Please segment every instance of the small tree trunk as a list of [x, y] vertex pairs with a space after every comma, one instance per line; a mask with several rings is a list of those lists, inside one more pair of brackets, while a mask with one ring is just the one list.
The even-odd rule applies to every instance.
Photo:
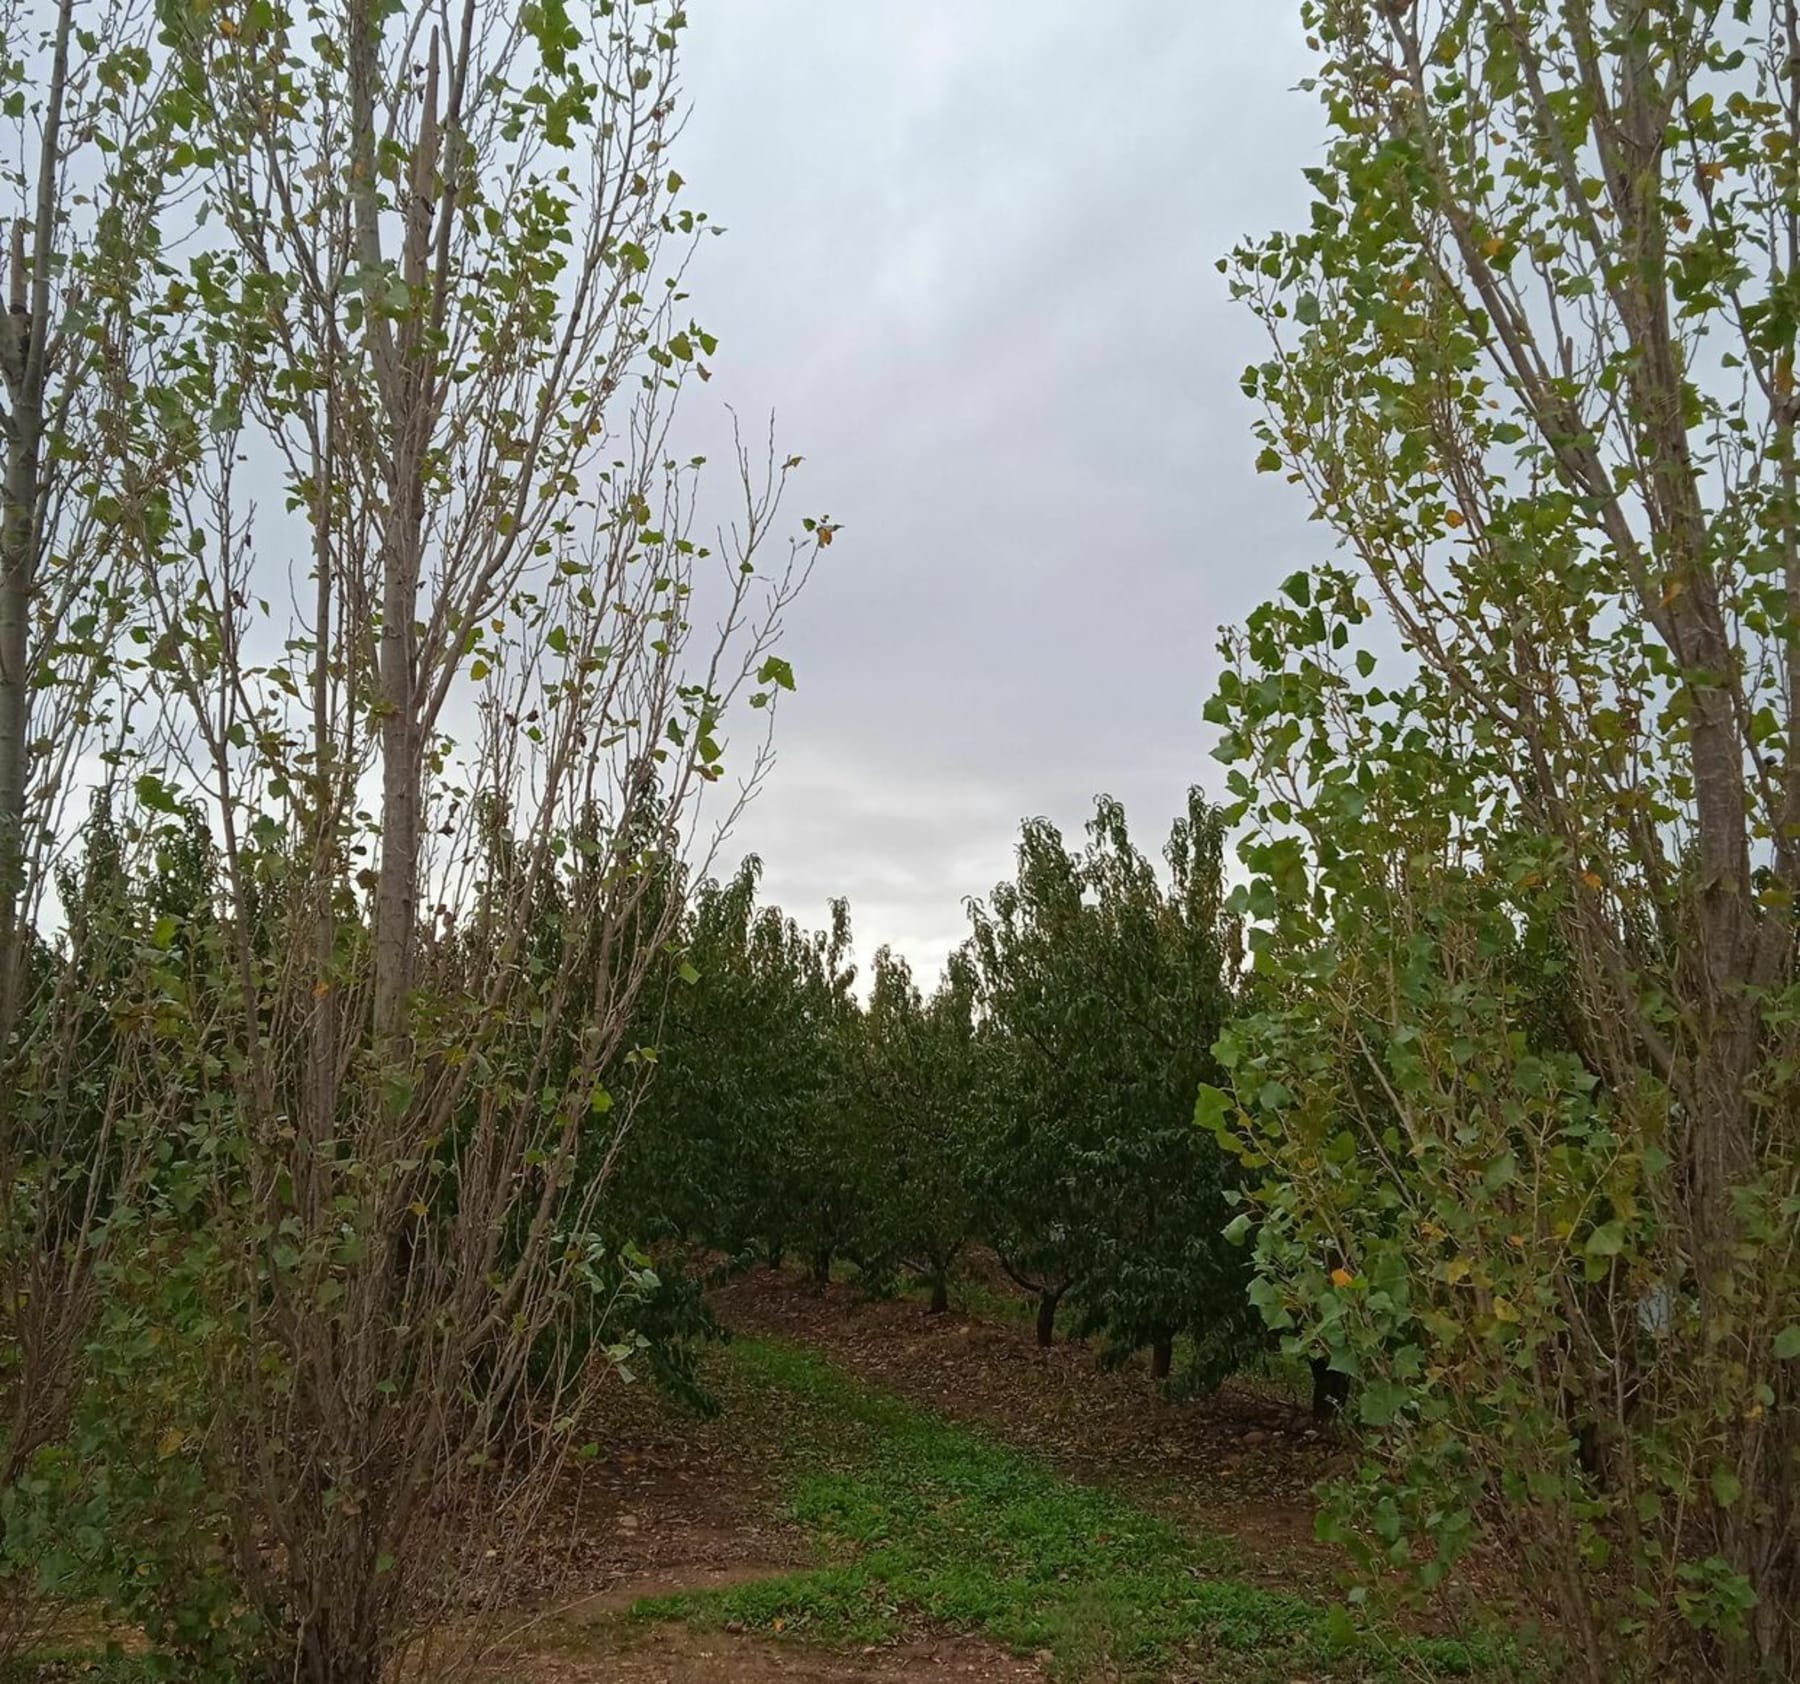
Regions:
[[811, 1264], [811, 1277], [814, 1283], [822, 1287], [829, 1284], [834, 1253], [832, 1248], [827, 1247], [814, 1252]]
[[1327, 1359], [1315, 1356], [1309, 1359], [1313, 1381], [1312, 1412], [1314, 1420], [1323, 1423], [1335, 1421], [1342, 1412], [1349, 1396], [1350, 1376], [1331, 1368]]
[[785, 1254], [783, 1242], [778, 1238], [771, 1238], [767, 1241], [765, 1252], [767, 1267], [774, 1271], [779, 1271], [783, 1266]]
[[931, 1314], [944, 1314], [948, 1312], [949, 1306], [948, 1284], [946, 1271], [940, 1269], [933, 1273], [931, 1298], [929, 1309]]
[[19, 1007], [28, 916], [26, 810], [30, 758], [31, 616], [43, 532], [40, 494], [49, 339], [50, 280], [63, 159], [61, 134], [74, 6], [69, 0], [57, 6], [52, 70], [41, 136], [31, 260], [28, 267], [25, 224], [16, 217], [12, 224], [8, 271], [8, 310], [0, 331], [0, 370], [8, 405], [4, 470], [0, 478], [0, 1050], [5, 1048]]
[[283, 1676], [298, 1678], [304, 1684], [380, 1684], [383, 1666], [359, 1651], [344, 1657], [328, 1651], [314, 1650], [299, 1657], [296, 1666], [283, 1669]]
[[[387, 470], [387, 508], [381, 535], [381, 617], [376, 666], [380, 707], [381, 825], [372, 923], [373, 1023], [380, 1051], [391, 1057], [405, 1029], [407, 995], [412, 983], [421, 843], [420, 824], [424, 770], [418, 635], [416, 630], [426, 514], [424, 446], [436, 422], [437, 390], [418, 312], [427, 281], [428, 238], [437, 163], [437, 36], [433, 33], [425, 99], [412, 162], [412, 188], [402, 267], [412, 311], [396, 331], [378, 309], [365, 318], [381, 401], [395, 438]], [[349, 11], [353, 227], [359, 256], [369, 271], [382, 267], [378, 192], [376, 90], [381, 72], [381, 12], [368, 0], [359, 0]]]
[[1040, 1347], [1049, 1348], [1053, 1342], [1055, 1318], [1063, 1289], [1053, 1291], [1047, 1290], [1040, 1295], [1036, 1324], [1036, 1340]]
[[13, 434], [5, 470], [3, 511], [0, 515], [0, 1046], [11, 1031], [19, 993], [25, 917], [25, 822], [30, 704], [29, 667], [29, 622], [35, 558], [34, 508], [36, 503], [39, 424], [37, 394], [11, 391]]
[[1167, 1379], [1171, 1373], [1173, 1336], [1165, 1333], [1157, 1336], [1153, 1341], [1151, 1348], [1151, 1375], [1153, 1379], [1161, 1380]]

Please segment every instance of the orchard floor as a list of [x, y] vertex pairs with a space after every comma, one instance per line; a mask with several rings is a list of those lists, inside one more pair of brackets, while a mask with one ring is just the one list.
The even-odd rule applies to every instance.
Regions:
[[1104, 1368], [1094, 1345], [1060, 1337], [1048, 1349], [1037, 1346], [1030, 1306], [999, 1276], [974, 1287], [986, 1314], [965, 1313], [955, 1300], [949, 1314], [933, 1315], [916, 1296], [868, 1302], [843, 1282], [822, 1291], [790, 1274], [758, 1269], [714, 1295], [715, 1306], [727, 1327], [795, 1341], [824, 1354], [859, 1377], [951, 1419], [983, 1429], [1050, 1462], [1073, 1479], [1110, 1486], [1190, 1527], [1231, 1536], [1245, 1545], [1247, 1570], [1284, 1585], [1333, 1590], [1340, 1559], [1315, 1540], [1313, 1487], [1350, 1460], [1341, 1441], [1318, 1429], [1307, 1410], [1274, 1381], [1230, 1380], [1209, 1396], [1174, 1402], [1149, 1376], [1143, 1352], [1122, 1368]]
[[794, 1273], [757, 1269], [716, 1292], [714, 1306], [733, 1338], [705, 1363], [720, 1413], [701, 1422], [642, 1385], [619, 1389], [606, 1426], [609, 1456], [573, 1475], [528, 1547], [508, 1554], [507, 1587], [527, 1613], [480, 1670], [482, 1684], [699, 1684], [911, 1680], [1140, 1679], [1199, 1684], [1306, 1684], [1328, 1680], [1489, 1676], [1483, 1640], [1445, 1634], [1345, 1648], [1329, 1628], [1337, 1562], [1314, 1538], [1309, 1489], [1345, 1451], [1276, 1383], [1234, 1382], [1209, 1398], [1170, 1402], [1140, 1366], [1108, 1370], [1078, 1341], [1038, 1349], [1029, 1323], [991, 1286], [972, 1289], [970, 1308], [933, 1316], [916, 1297], [869, 1303], [840, 1283], [822, 1290]]
[[[506, 1612], [475, 1663], [451, 1646], [411, 1658], [397, 1684], [887, 1684], [1056, 1680], [1071, 1684], [1359, 1684], [1390, 1680], [1532, 1678], [1503, 1637], [1458, 1627], [1453, 1608], [1494, 1604], [1492, 1586], [1454, 1586], [1442, 1609], [1407, 1630], [1353, 1629], [1335, 1613], [1338, 1560], [1314, 1539], [1310, 1489], [1349, 1453], [1278, 1379], [1233, 1381], [1211, 1396], [1172, 1401], [1139, 1364], [1109, 1369], [1080, 1341], [1036, 1346], [1029, 1309], [999, 1276], [976, 1274], [948, 1314], [932, 1315], [918, 1296], [868, 1302], [844, 1283], [820, 1288], [796, 1273], [757, 1268], [714, 1292], [714, 1307], [730, 1338], [705, 1353], [703, 1380], [719, 1408], [705, 1419], [643, 1382], [611, 1386], [593, 1434], [606, 1453], [569, 1469], [531, 1532], [490, 1553], [487, 1592]], [[139, 1684], [130, 1658], [102, 1665], [74, 1656], [19, 1675], [34, 1684], [80, 1678]]]

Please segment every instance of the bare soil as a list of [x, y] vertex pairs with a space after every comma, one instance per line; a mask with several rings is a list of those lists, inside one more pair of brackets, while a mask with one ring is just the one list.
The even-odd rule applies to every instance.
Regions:
[[989, 1645], [953, 1637], [919, 1640], [849, 1655], [726, 1632], [694, 1632], [671, 1626], [661, 1626], [591, 1652], [527, 1650], [497, 1661], [491, 1684], [763, 1684], [777, 1680], [803, 1684], [896, 1684], [922, 1679], [988, 1684], [1043, 1679], [1047, 1674], [1034, 1662], [1013, 1657]]
[[620, 1383], [604, 1394], [593, 1428], [608, 1454], [589, 1462], [573, 1457], [530, 1535], [493, 1563], [493, 1577], [479, 1590], [482, 1603], [515, 1611], [519, 1620], [591, 1621], [603, 1611], [622, 1611], [642, 1597], [717, 1586], [788, 1571], [808, 1560], [802, 1541], [780, 1518], [774, 1446], [761, 1443], [728, 1418], [704, 1419], [671, 1401], [648, 1382]]
[[[774, 1446], [758, 1444], [728, 1416], [701, 1422], [640, 1385], [615, 1389], [605, 1425], [606, 1459], [572, 1470], [529, 1545], [501, 1568], [521, 1617], [515, 1633], [482, 1667], [483, 1684], [735, 1684], [839, 1684], [934, 1680], [993, 1684], [1046, 1677], [1041, 1663], [959, 1635], [917, 1629], [902, 1643], [847, 1654], [732, 1632], [635, 1625], [624, 1616], [638, 1598], [729, 1585], [783, 1573], [808, 1560], [803, 1541], [779, 1519]], [[1241, 1542], [1245, 1575], [1295, 1588], [1332, 1582], [1333, 1557], [1314, 1541], [1310, 1490], [1343, 1452], [1298, 1406], [1265, 1387], [1233, 1381], [1210, 1397], [1173, 1403], [1139, 1366], [1106, 1370], [1088, 1345], [1064, 1341], [1040, 1350], [1028, 1322], [951, 1313], [934, 1316], [913, 1299], [869, 1302], [841, 1284], [822, 1289], [793, 1273], [758, 1268], [714, 1293], [715, 1309], [734, 1333], [775, 1335], [818, 1350], [858, 1377], [1042, 1456], [1073, 1477], [1119, 1488], [1158, 1512]]]

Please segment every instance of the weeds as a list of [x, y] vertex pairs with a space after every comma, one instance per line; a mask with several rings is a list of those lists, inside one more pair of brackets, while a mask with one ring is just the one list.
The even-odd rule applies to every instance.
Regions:
[[730, 1349], [733, 1406], [781, 1437], [788, 1466], [787, 1513], [816, 1541], [824, 1566], [757, 1583], [644, 1600], [632, 1610], [636, 1618], [742, 1628], [843, 1646], [891, 1641], [920, 1617], [1045, 1657], [1059, 1678], [1162, 1676], [1179, 1665], [1185, 1676], [1229, 1676], [1237, 1684], [1306, 1677], [1505, 1677], [1495, 1646], [1420, 1639], [1385, 1645], [1359, 1635], [1316, 1603], [1244, 1581], [1237, 1547], [1223, 1538], [1190, 1533], [1108, 1492], [1082, 1485], [1019, 1452], [858, 1382], [816, 1355], [777, 1342], [743, 1339]]

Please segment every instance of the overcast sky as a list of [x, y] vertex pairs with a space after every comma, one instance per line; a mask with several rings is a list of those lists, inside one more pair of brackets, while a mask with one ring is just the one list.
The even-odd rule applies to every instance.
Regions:
[[811, 924], [834, 893], [849, 895], [861, 953], [890, 941], [928, 977], [967, 929], [963, 901], [1008, 874], [1020, 819], [1044, 813], [1074, 832], [1102, 789], [1123, 798], [1141, 844], [1158, 846], [1190, 783], [1221, 787], [1201, 709], [1216, 674], [1215, 628], [1243, 615], [1320, 546], [1294, 491], [1253, 473], [1252, 413], [1237, 376], [1264, 348], [1249, 313], [1231, 304], [1214, 263], [1239, 237], [1305, 221], [1303, 169], [1321, 147], [1322, 115], [1294, 85], [1308, 70], [1292, 0], [697, 0], [686, 42], [691, 119], [677, 160], [697, 202], [728, 228], [693, 271], [696, 316], [723, 341], [703, 404], [729, 400], [752, 422], [774, 410], [781, 447], [805, 455], [792, 513], [826, 514], [844, 526], [790, 625], [799, 692], [783, 705], [776, 769], [736, 841], [764, 856], [768, 895]]

